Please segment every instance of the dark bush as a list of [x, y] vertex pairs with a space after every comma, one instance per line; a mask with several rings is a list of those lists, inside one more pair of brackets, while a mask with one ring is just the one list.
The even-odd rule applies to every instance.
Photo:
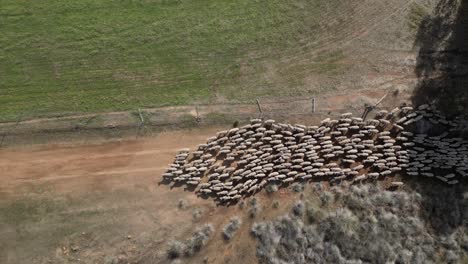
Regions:
[[272, 206], [274, 206], [272, 207], [276, 209], [279, 208], [280, 204], [279, 201], [274, 201]]
[[323, 206], [327, 206], [331, 203], [333, 199], [333, 195], [332, 193], [327, 191], [323, 191], [320, 195], [320, 199]]
[[230, 240], [239, 228], [242, 222], [241, 221], [238, 217], [235, 217], [230, 220], [230, 222], [224, 227], [223, 232], [223, 238], [226, 240]]
[[187, 207], [187, 202], [185, 200], [181, 199], [179, 199], [178, 202], [178, 208], [181, 209], [186, 209]]
[[277, 192], [278, 190], [278, 186], [275, 184], [270, 184], [266, 186], [266, 192], [269, 193]]
[[304, 184], [298, 183], [297, 183], [292, 186], [292, 190], [295, 192], [303, 192], [305, 187]]
[[325, 214], [321, 209], [317, 208], [315, 208], [309, 205], [306, 210], [306, 216], [309, 223], [316, 223], [320, 221], [324, 218], [325, 218]]
[[185, 250], [184, 254], [187, 256], [192, 256], [199, 251], [206, 244], [214, 230], [213, 226], [210, 224], [206, 224], [200, 228], [196, 230], [196, 231], [185, 243]]
[[254, 218], [256, 217], [261, 210], [260, 206], [258, 204], [254, 204], [256, 205], [251, 206], [248, 212], [249, 216], [249, 217]]
[[169, 244], [169, 249], [168, 247], [167, 253], [168, 257], [172, 259], [177, 258], [181, 256], [185, 250], [185, 246], [184, 243], [177, 241], [171, 241]]
[[292, 210], [293, 215], [301, 217], [304, 215], [305, 207], [303, 202], [301, 201], [299, 201], [295, 203]]
[[172, 241], [169, 243], [169, 247], [167, 251], [168, 258], [174, 259], [182, 256], [183, 255], [188, 256], [192, 256], [200, 250], [207, 242], [214, 230], [213, 226], [210, 224], [206, 224], [200, 228], [195, 231], [192, 236], [184, 242], [176, 241]]
[[197, 208], [193, 210], [192, 213], [192, 219], [194, 222], [198, 222], [202, 216], [203, 215], [203, 211], [200, 209]]

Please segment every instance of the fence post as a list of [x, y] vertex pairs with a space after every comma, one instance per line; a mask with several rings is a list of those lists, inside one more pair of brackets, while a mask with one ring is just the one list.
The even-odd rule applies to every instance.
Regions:
[[256, 101], [258, 108], [258, 109], [260, 113], [260, 117], [263, 118], [263, 112], [258, 98], [257, 97]]
[[144, 123], [144, 119], [140, 108], [138, 110], [140, 119], [141, 121], [142, 126]]
[[312, 113], [315, 113], [316, 111], [316, 101], [315, 97], [312, 97]]
[[256, 99], [257, 107], [258, 105], [259, 112], [263, 114], [263, 112], [260, 104], [259, 99]]
[[199, 114], [198, 105], [195, 105], [196, 117], [196, 122], [200, 122], [201, 120]]

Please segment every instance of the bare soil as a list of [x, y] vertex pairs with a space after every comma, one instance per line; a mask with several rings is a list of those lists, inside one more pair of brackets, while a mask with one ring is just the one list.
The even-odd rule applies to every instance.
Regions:
[[0, 169], [3, 173], [0, 185], [0, 232], [3, 237], [0, 248], [0, 263], [68, 263], [105, 263], [106, 258], [112, 258], [121, 255], [128, 257], [139, 255], [139, 250], [150, 242], [165, 246], [166, 237], [174, 237], [192, 230], [191, 210], [178, 210], [177, 205], [178, 199], [185, 199], [190, 206], [212, 207], [211, 202], [196, 198], [193, 194], [185, 192], [180, 188], [172, 190], [166, 186], [158, 185], [159, 176], [170, 162], [176, 150], [202, 142], [218, 129], [212, 129], [165, 133], [151, 139], [137, 140], [128, 140], [92, 145], [63, 145], [35, 146], [4, 150], [0, 151]]

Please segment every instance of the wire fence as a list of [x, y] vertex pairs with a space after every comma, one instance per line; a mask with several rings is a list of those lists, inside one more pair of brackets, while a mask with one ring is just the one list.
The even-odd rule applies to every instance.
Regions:
[[272, 118], [281, 121], [288, 121], [293, 117], [300, 118], [313, 116], [318, 110], [316, 98], [310, 97], [306, 98], [287, 98], [280, 100], [274, 100], [267, 98], [257, 98], [248, 103], [208, 104], [154, 108], [140, 108], [133, 111], [92, 114], [35, 120], [23, 120], [20, 115], [16, 122], [0, 123], [0, 147], [25, 143], [46, 143], [52, 141], [70, 141], [76, 139], [82, 140], [84, 139], [117, 137], [118, 138], [132, 136], [137, 137], [154, 134], [164, 130], [179, 128], [188, 128], [200, 126], [228, 124], [233, 125], [244, 123], [253, 118]]

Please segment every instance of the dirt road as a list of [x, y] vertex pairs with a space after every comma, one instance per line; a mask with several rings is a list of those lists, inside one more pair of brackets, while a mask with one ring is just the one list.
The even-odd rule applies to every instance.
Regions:
[[[0, 170], [2, 177], [0, 184], [0, 234], [4, 238], [0, 244], [0, 263], [65, 263], [82, 260], [77, 263], [101, 263], [109, 257], [143, 255], [138, 249], [150, 247], [155, 244], [165, 245], [167, 236], [176, 237], [192, 230], [192, 209], [178, 210], [177, 205], [179, 199], [185, 199], [189, 208], [207, 211], [214, 206], [211, 201], [199, 200], [192, 192], [186, 192], [181, 188], [172, 190], [166, 185], [157, 185], [162, 172], [171, 161], [177, 149], [184, 147], [194, 147], [219, 130], [215, 128], [209, 129], [163, 133], [153, 138], [112, 142], [96, 145], [45, 145], [0, 150]], [[161, 259], [162, 250], [154, 258]], [[128, 234], [134, 238], [128, 239]]]
[[15, 190], [23, 185], [34, 184], [46, 184], [53, 187], [57, 191], [65, 193], [75, 193], [81, 191], [100, 190], [107, 190], [119, 187], [131, 188], [135, 185], [153, 184], [172, 160], [178, 148], [193, 147], [203, 142], [219, 129], [211, 128], [209, 129], [163, 133], [155, 137], [136, 140], [125, 140], [96, 145], [58, 145], [23, 147], [19, 149], [9, 149], [0, 151], [0, 169], [3, 173], [0, 185], [0, 193], [16, 196]]

